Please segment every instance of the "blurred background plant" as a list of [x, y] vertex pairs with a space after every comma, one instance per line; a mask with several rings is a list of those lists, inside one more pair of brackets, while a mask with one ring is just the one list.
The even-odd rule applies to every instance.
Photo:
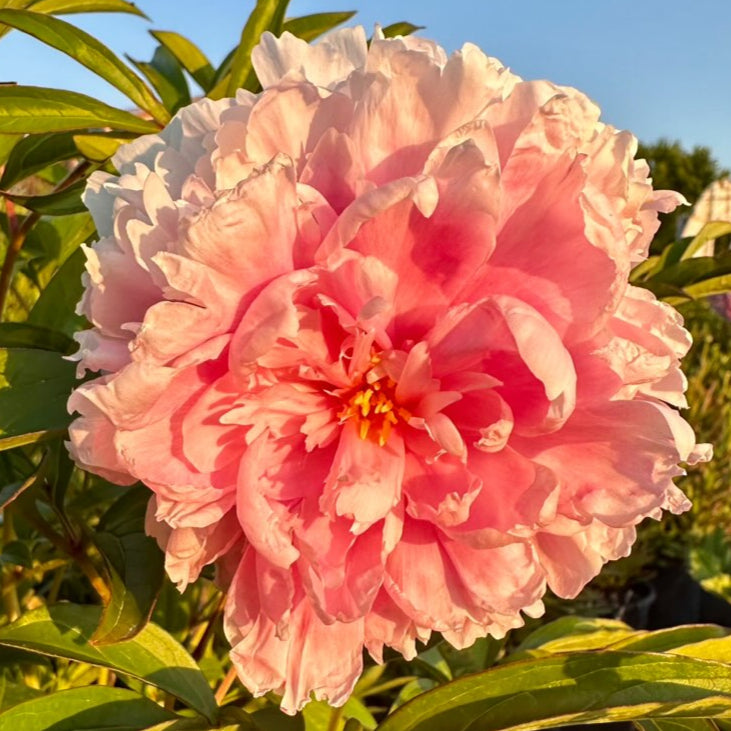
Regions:
[[[731, 715], [731, 667], [716, 665], [731, 661], [729, 631], [718, 627], [680, 628], [666, 634], [635, 632], [620, 618], [639, 627], [666, 626], [674, 621], [651, 614], [661, 588], [697, 592], [697, 603], [680, 595], [681, 622], [712, 620], [731, 626], [724, 613], [731, 598], [731, 505], [729, 490], [731, 423], [731, 325], [706, 304], [705, 297], [731, 289], [731, 259], [721, 250], [713, 257], [693, 257], [708, 239], [728, 235], [731, 227], [713, 223], [695, 237], [677, 241], [678, 220], [667, 217], [649, 261], [637, 268], [634, 281], [681, 308], [696, 342], [686, 361], [691, 421], [701, 440], [715, 444], [716, 460], [685, 478], [682, 486], [695, 502], [694, 512], [641, 527], [638, 546], [630, 558], [612, 565], [573, 603], [550, 601], [548, 616], [503, 639], [484, 638], [460, 653], [436, 637], [411, 663], [392, 652], [381, 667], [369, 662], [351, 698], [341, 710], [312, 702], [297, 718], [282, 716], [274, 696], [255, 699], [234, 679], [221, 626], [222, 597], [208, 572], [181, 596], [164, 575], [162, 554], [143, 529], [147, 490], [139, 486], [120, 488], [76, 468], [65, 453], [66, 401], [75, 382], [74, 365], [64, 358], [76, 348], [72, 335], [87, 324], [75, 312], [84, 260], [80, 245], [98, 236], [80, 198], [87, 177], [95, 170], [114, 170], [110, 158], [121, 143], [160, 128], [200, 90], [214, 98], [259, 88], [249, 56], [263, 30], [289, 31], [309, 41], [353, 17], [353, 12], [322, 13], [296, 18], [286, 18], [287, 1], [260, 0], [242, 30], [241, 41], [216, 68], [189, 39], [170, 31], [151, 30], [158, 44], [151, 60], [125, 63], [94, 38], [56, 16], [79, 12], [142, 13], [127, 0], [0, 0], [0, 36], [15, 28], [67, 54], [127, 95], [131, 112], [73, 92], [0, 84], [0, 593], [0, 731], [59, 731], [85, 729], [266, 729], [330, 731], [380, 728], [395, 731], [464, 728], [508, 729], [680, 715], [718, 719], [682, 728], [720, 728]], [[641, 149], [652, 165], [656, 187], [677, 189], [693, 202], [710, 182], [725, 174], [705, 147], [686, 152], [678, 143], [661, 142]], [[418, 28], [404, 20], [383, 28], [386, 35], [409, 34]], [[515, 703], [517, 687], [539, 703]], [[664, 720], [637, 722], [662, 731]], [[674, 651], [677, 657], [644, 653]], [[672, 681], [675, 695], [663, 696]]]

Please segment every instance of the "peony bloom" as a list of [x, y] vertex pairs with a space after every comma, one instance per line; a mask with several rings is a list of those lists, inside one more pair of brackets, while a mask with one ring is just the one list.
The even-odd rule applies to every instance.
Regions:
[[95, 173], [85, 194], [101, 239], [87, 250], [87, 289], [80, 308], [94, 326], [80, 335], [79, 368], [102, 373], [72, 394], [71, 448], [77, 464], [120, 484], [141, 480], [152, 490], [147, 529], [166, 551], [167, 572], [182, 589], [213, 561], [227, 596], [225, 626], [240, 679], [257, 696], [274, 689], [292, 714], [314, 696], [342, 705], [362, 670], [363, 646], [379, 662], [386, 644], [410, 659], [435, 630], [458, 648], [521, 625], [521, 614], [540, 615], [546, 585], [563, 598], [575, 596], [606, 562], [628, 554], [641, 519], [690, 507], [673, 483], [682, 463], [708, 457], [676, 409], [685, 405], [679, 360], [690, 344], [677, 312], [627, 281], [631, 266], [645, 257], [661, 211], [672, 210], [682, 198], [671, 192], [654, 192], [631, 135], [598, 122], [598, 109], [580, 92], [545, 82], [525, 82], [471, 44], [448, 58], [440, 47], [419, 38], [367, 41], [359, 27], [338, 32], [313, 47], [285, 33], [279, 40], [266, 33], [252, 55], [264, 92], [214, 102], [204, 99], [181, 111], [165, 130], [122, 147], [114, 160], [120, 174]]

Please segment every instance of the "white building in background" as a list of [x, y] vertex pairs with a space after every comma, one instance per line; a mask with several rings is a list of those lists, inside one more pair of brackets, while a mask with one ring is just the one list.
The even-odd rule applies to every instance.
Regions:
[[[684, 226], [681, 237], [695, 236], [706, 223], [713, 221], [726, 221], [731, 222], [731, 180], [725, 178], [716, 181], [709, 185], [703, 192], [691, 212]], [[714, 250], [714, 240], [710, 240], [694, 256], [713, 256]]]

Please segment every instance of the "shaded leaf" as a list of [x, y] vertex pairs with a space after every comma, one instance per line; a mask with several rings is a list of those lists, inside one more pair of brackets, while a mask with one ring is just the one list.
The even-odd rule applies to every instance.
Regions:
[[53, 276], [42, 292], [32, 309], [28, 319], [29, 323], [43, 324], [55, 330], [63, 332], [70, 336], [84, 326], [85, 318], [75, 314], [75, 307], [80, 298], [83, 291], [83, 286], [81, 276], [85, 269], [86, 258], [82, 249], [77, 248], [68, 258]]
[[4, 193], [5, 197], [28, 209], [44, 215], [55, 216], [62, 216], [85, 212], [86, 208], [81, 198], [86, 186], [86, 180], [81, 180], [56, 192], [47, 195], [27, 196]]
[[67, 355], [75, 350], [76, 344], [66, 334], [37, 325], [26, 323], [5, 322], [0, 324], [0, 347], [7, 348], [30, 348], [55, 351]]
[[413, 34], [415, 32], [424, 28], [424, 26], [418, 26], [406, 21], [402, 21], [394, 23], [382, 28], [382, 32], [386, 38], [392, 38], [398, 36], [405, 36]]
[[75, 366], [58, 353], [49, 351], [25, 348], [2, 348], [0, 352], [0, 437], [5, 438], [52, 430], [65, 429], [71, 419], [65, 406], [75, 381]]
[[137, 76], [107, 47], [88, 33], [65, 21], [44, 13], [24, 10], [0, 10], [0, 22], [8, 25], [26, 33], [69, 56], [115, 87], [141, 109], [150, 113], [152, 117], [162, 124], [168, 122], [171, 117], [144, 82]]
[[354, 16], [357, 11], [344, 11], [342, 12], [329, 12], [317, 13], [300, 17], [287, 19], [282, 25], [282, 32], [289, 32], [298, 37], [308, 42], [315, 39], [339, 25], [346, 22]]
[[731, 718], [731, 667], [720, 663], [669, 655], [606, 650], [543, 657], [499, 666], [485, 672], [456, 680], [421, 695], [394, 712], [379, 726], [379, 731], [503, 731], [510, 729], [540, 729], [599, 720], [603, 722], [672, 717], [686, 718], [709, 717]]
[[127, 674], [168, 692], [211, 720], [215, 719], [217, 707], [213, 694], [199, 668], [184, 648], [159, 626], [149, 624], [133, 639], [112, 645], [94, 646], [89, 641], [101, 617], [101, 607], [70, 604], [60, 604], [52, 607], [44, 607], [28, 612], [10, 625], [0, 628], [0, 644], [46, 655], [70, 659], [110, 668], [120, 673]]
[[88, 686], [60, 691], [18, 704], [0, 714], [0, 731], [100, 731], [107, 729], [118, 731], [136, 731], [152, 724], [160, 722], [175, 716], [152, 701], [130, 690], [101, 686]]
[[52, 440], [65, 435], [65, 429], [48, 429], [31, 432], [16, 436], [0, 438], [0, 452], [17, 448], [18, 447], [31, 445]]
[[0, 188], [7, 189], [20, 180], [34, 174], [53, 163], [70, 159], [79, 153], [70, 133], [57, 133], [54, 134], [30, 135], [18, 141], [9, 154], [5, 168], [0, 179]]
[[175, 113], [178, 109], [191, 103], [191, 98], [187, 83], [181, 68], [174, 56], [163, 46], [158, 46], [154, 52], [153, 59], [149, 62], [145, 62], [129, 59], [147, 78], [157, 91], [166, 107], [171, 113]]
[[151, 35], [170, 52], [182, 67], [191, 75], [204, 91], [208, 90], [213, 82], [214, 70], [209, 60], [193, 42], [179, 34], [171, 31], [151, 30]]
[[39, 133], [76, 130], [107, 127], [117, 130], [144, 133], [154, 132], [160, 129], [158, 125], [128, 112], [110, 106], [80, 93], [40, 87], [12, 85], [0, 87], [0, 133]]
[[2, 510], [26, 490], [36, 485], [39, 481], [43, 479], [48, 469], [48, 453], [46, 453], [40, 463], [28, 478], [3, 486], [0, 490], [0, 510]]
[[108, 571], [112, 600], [104, 609], [100, 623], [91, 640], [98, 645], [116, 642], [134, 637], [148, 623], [164, 578], [164, 557], [155, 540], [146, 535], [144, 528], [146, 510], [150, 497], [150, 491], [142, 485], [127, 490], [109, 509], [102, 518], [93, 536], [93, 540], [102, 553]]

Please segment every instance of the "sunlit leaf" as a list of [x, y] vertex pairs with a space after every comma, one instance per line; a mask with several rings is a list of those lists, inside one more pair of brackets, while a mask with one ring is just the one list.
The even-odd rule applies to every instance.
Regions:
[[406, 21], [393, 23], [381, 29], [383, 34], [386, 38], [392, 38], [398, 36], [407, 36], [412, 34], [415, 32], [424, 28], [424, 26], [418, 26]]
[[39, 133], [76, 130], [108, 127], [116, 130], [145, 133], [158, 131], [159, 126], [151, 121], [143, 119], [133, 114], [110, 106], [88, 96], [75, 92], [28, 86], [10, 85], [0, 87], [0, 133]]
[[101, 12], [117, 12], [130, 14], [149, 19], [147, 15], [138, 8], [134, 3], [123, 0], [38, 0], [30, 4], [30, 8], [35, 12], [40, 12], [52, 14], [67, 14]]
[[23, 10], [0, 10], [0, 22], [8, 25], [26, 33], [69, 56], [84, 66], [119, 90], [141, 109], [149, 112], [154, 119], [163, 124], [169, 121], [170, 115], [155, 97], [149, 87], [107, 47], [88, 33], [65, 21], [43, 13]]
[[102, 731], [107, 729], [111, 731], [135, 731], [174, 717], [172, 713], [164, 709], [152, 701], [130, 690], [103, 686], [89, 686], [64, 690], [18, 704], [0, 714], [0, 731]]
[[90, 161], [103, 162], [113, 156], [119, 146], [130, 141], [129, 138], [102, 134], [90, 135], [77, 134], [73, 136], [73, 140], [79, 152]]
[[231, 69], [226, 88], [226, 96], [234, 96], [238, 88], [248, 88], [252, 85], [253, 69], [251, 58], [251, 53], [253, 49], [259, 42], [262, 33], [269, 31], [278, 36], [281, 32], [281, 28], [289, 0], [257, 0], [256, 6], [250, 15], [243, 29], [239, 43], [231, 62]]
[[379, 727], [379, 731], [445, 731], [458, 728], [462, 731], [506, 731], [510, 729], [541, 729], [600, 720], [604, 722], [673, 717], [708, 717], [731, 718], [731, 667], [720, 663], [669, 655], [604, 650], [604, 651], [554, 655], [498, 666], [485, 672], [459, 679], [420, 695], [391, 714]]
[[208, 90], [213, 82], [214, 70], [209, 60], [193, 42], [179, 34], [171, 31], [151, 30], [151, 35], [171, 53], [182, 67], [191, 75], [204, 91]]
[[101, 616], [101, 607], [70, 604], [61, 604], [51, 607], [43, 607], [26, 613], [13, 623], [0, 629], [0, 644], [46, 655], [70, 659], [110, 668], [120, 673], [127, 674], [175, 695], [182, 701], [211, 720], [216, 716], [217, 706], [211, 690], [195, 662], [179, 643], [158, 626], [149, 624], [133, 639], [112, 645], [94, 646], [89, 642]]
[[345, 11], [343, 12], [331, 12], [317, 13], [309, 15], [285, 20], [282, 26], [282, 32], [287, 31], [304, 40], [310, 42], [339, 25], [348, 21], [355, 15], [357, 11]]

